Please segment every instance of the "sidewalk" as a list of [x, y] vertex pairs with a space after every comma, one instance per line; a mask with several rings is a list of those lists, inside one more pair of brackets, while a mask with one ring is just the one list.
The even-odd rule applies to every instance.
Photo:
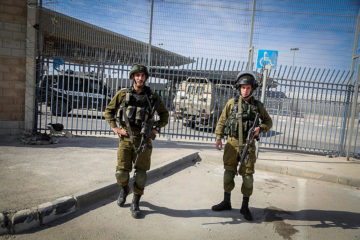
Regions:
[[[15, 138], [0, 138], [0, 234], [7, 232], [6, 223], [17, 223], [17, 227], [13, 225], [11, 231], [17, 232], [37, 225], [67, 214], [107, 196], [113, 195], [118, 192], [118, 187], [115, 182], [114, 171], [116, 164], [116, 155], [118, 140], [115, 136], [75, 136], [71, 138], [59, 137], [59, 143], [47, 145], [26, 145]], [[312, 178], [356, 187], [360, 187], [360, 160], [348, 161], [344, 158], [330, 158], [323, 156], [271, 150], [261, 150], [256, 165], [256, 170], [262, 170], [302, 177]], [[152, 169], [149, 173], [149, 178], [160, 176], [198, 160], [199, 156], [201, 160], [221, 166], [223, 151], [216, 150], [214, 142], [199, 142], [182, 139], [174, 139], [170, 141], [161, 138], [153, 142]], [[39, 208], [48, 215], [39, 217]], [[52, 215], [48, 212], [54, 211]]]

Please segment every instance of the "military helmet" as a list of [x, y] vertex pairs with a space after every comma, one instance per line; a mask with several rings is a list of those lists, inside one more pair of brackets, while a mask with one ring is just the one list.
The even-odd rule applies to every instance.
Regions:
[[258, 86], [258, 84], [256, 80], [256, 76], [254, 72], [252, 71], [241, 71], [237, 76], [235, 84], [235, 88], [238, 89], [241, 85], [250, 84], [254, 91]]
[[145, 75], [147, 80], [148, 76], [149, 78], [149, 73], [147, 67], [143, 65], [139, 64], [134, 64], [130, 70], [130, 74], [129, 75], [130, 79], [132, 79], [134, 74], [139, 72], [143, 72]]

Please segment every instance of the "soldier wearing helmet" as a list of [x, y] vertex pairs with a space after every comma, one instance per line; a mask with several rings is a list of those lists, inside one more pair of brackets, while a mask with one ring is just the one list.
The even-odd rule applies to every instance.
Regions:
[[[121, 208], [125, 205], [126, 198], [130, 191], [129, 186], [129, 176], [136, 158], [136, 150], [139, 146], [141, 141], [141, 124], [154, 116], [150, 116], [152, 108], [156, 108], [156, 111], [159, 116], [159, 120], [155, 122], [155, 125], [152, 131], [155, 135], [168, 123], [169, 113], [159, 95], [151, 90], [145, 83], [149, 76], [149, 73], [146, 66], [139, 64], [134, 64], [130, 70], [129, 77], [133, 82], [129, 88], [124, 88], [117, 92], [105, 110], [105, 118], [111, 126], [114, 133], [119, 136], [120, 140], [117, 155], [117, 164], [115, 176], [120, 187], [120, 192], [117, 203]], [[130, 208], [131, 213], [134, 218], [139, 218], [141, 215], [139, 204], [140, 198], [144, 191], [147, 177], [146, 171], [150, 169], [150, 161], [152, 150], [151, 138], [147, 139], [147, 148], [141, 153], [135, 167], [135, 179], [133, 183], [133, 199]], [[115, 119], [117, 112], [119, 117]]]
[[[231, 193], [235, 186], [234, 178], [237, 173], [237, 167], [239, 163], [239, 148], [244, 146], [249, 129], [253, 124], [255, 119], [256, 113], [259, 113], [260, 121], [260, 125], [256, 127], [254, 135], [257, 136], [261, 132], [266, 133], [272, 126], [272, 120], [261, 102], [255, 99], [252, 94], [258, 86], [256, 79], [256, 75], [251, 71], [243, 71], [238, 74], [236, 80], [234, 87], [239, 91], [239, 95], [229, 100], [225, 106], [220, 117], [215, 130], [216, 138], [216, 149], [222, 150], [222, 138], [227, 135], [227, 141], [224, 149], [223, 162], [225, 171], [223, 180], [224, 198], [219, 204], [212, 206], [213, 211], [231, 210], [232, 208], [230, 199]], [[253, 218], [248, 206], [249, 200], [253, 190], [253, 177], [256, 158], [255, 151], [256, 149], [254, 140], [252, 142], [247, 157], [249, 161], [246, 165], [242, 164], [239, 174], [242, 176], [242, 181], [241, 191], [243, 195], [243, 200], [240, 212], [246, 220], [251, 221]]]

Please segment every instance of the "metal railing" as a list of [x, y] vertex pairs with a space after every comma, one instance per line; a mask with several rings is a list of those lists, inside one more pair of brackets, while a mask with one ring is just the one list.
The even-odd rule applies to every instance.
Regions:
[[[278, 70], [270, 72], [268, 78], [272, 86], [267, 90], [264, 104], [273, 120], [273, 129], [261, 137], [260, 144], [266, 147], [340, 155], [344, 153], [347, 126], [350, 113], [350, 107], [354, 91], [353, 85], [347, 85], [350, 73], [346, 71], [304, 68], [293, 70], [286, 66], [280, 66]], [[67, 130], [77, 134], [112, 134], [112, 130], [103, 117], [103, 111], [108, 103], [119, 89], [130, 86], [131, 82], [128, 78], [129, 70], [133, 62], [137, 59], [144, 59], [145, 55], [135, 59], [128, 55], [128, 62], [120, 64], [105, 59], [94, 62], [87, 62], [81, 59], [64, 59], [60, 65], [53, 57], [43, 57], [40, 72], [38, 87], [37, 127], [39, 131], [47, 131], [48, 123], [62, 123]], [[163, 128], [161, 134], [173, 139], [181, 138], [211, 141], [215, 138], [213, 131], [226, 101], [237, 94], [231, 87], [238, 72], [246, 69], [247, 64], [243, 62], [198, 58], [189, 60], [168, 58], [168, 67], [150, 67], [151, 76], [148, 81], [149, 86], [161, 96], [171, 115], [168, 125]], [[358, 137], [360, 119], [358, 117], [354, 127], [356, 131], [354, 145], [350, 155], [359, 156], [360, 141]], [[171, 61], [181, 62], [183, 60], [185, 64], [174, 66]], [[163, 56], [154, 56], [158, 61], [162, 61]], [[360, 113], [358, 106], [356, 117]]]

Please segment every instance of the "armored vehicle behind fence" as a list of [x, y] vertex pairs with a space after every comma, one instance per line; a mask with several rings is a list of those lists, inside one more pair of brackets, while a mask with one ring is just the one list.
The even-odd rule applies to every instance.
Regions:
[[233, 88], [231, 84], [223, 84], [211, 82], [206, 78], [189, 77], [180, 84], [176, 92], [176, 96], [173, 101], [174, 115], [177, 119], [181, 119], [185, 125], [199, 129], [208, 129], [213, 130], [216, 126], [217, 121], [227, 101], [234, 96], [236, 92]]

